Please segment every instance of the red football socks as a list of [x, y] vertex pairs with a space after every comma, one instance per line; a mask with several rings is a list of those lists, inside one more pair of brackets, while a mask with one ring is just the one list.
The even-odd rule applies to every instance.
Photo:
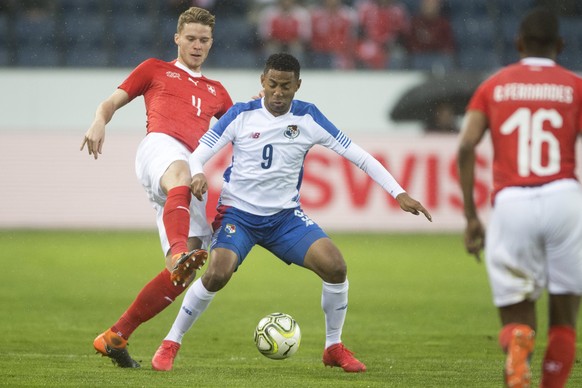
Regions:
[[190, 222], [190, 212], [189, 208], [191, 200], [191, 194], [189, 186], [178, 186], [169, 190], [164, 208], [163, 219], [164, 225], [170, 246], [170, 250], [173, 255], [189, 251], [187, 244]]
[[118, 334], [127, 340], [139, 325], [149, 320], [162, 311], [174, 301], [186, 288], [179, 285], [175, 286], [172, 284], [169, 271], [165, 268], [141, 290], [134, 301], [131, 305], [111, 328], [112, 331]]
[[553, 326], [549, 328], [548, 343], [542, 366], [542, 376], [541, 387], [546, 388], [561, 388], [565, 386], [575, 359], [576, 345], [576, 332], [571, 326]]

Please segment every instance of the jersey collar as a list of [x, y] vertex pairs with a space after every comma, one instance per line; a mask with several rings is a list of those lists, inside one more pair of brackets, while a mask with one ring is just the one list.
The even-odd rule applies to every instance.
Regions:
[[555, 61], [551, 60], [553, 59], [538, 57], [526, 57], [528, 58], [524, 58], [519, 62], [522, 64], [532, 66], [553, 66], [555, 65]]
[[194, 72], [177, 60], [175, 62], [175, 66], [187, 72], [190, 76], [195, 77], [202, 77], [202, 74], [198, 72]]

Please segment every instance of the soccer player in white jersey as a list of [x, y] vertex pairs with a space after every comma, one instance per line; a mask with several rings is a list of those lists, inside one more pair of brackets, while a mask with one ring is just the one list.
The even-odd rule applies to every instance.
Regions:
[[[575, 359], [577, 318], [582, 290], [582, 189], [575, 175], [576, 160], [575, 147], [582, 125], [582, 78], [554, 63], [562, 47], [557, 17], [546, 9], [536, 8], [526, 15], [520, 24], [517, 45], [522, 60], [501, 70], [485, 81], [477, 90], [469, 103], [460, 138], [458, 158], [466, 221], [465, 242], [467, 250], [479, 258], [481, 249], [485, 248], [486, 261], [494, 303], [499, 312], [502, 328], [499, 334], [499, 343], [506, 354], [505, 381], [508, 387], [529, 387], [531, 383], [530, 360], [535, 345], [536, 316], [535, 303], [546, 288], [549, 293], [548, 341], [543, 363], [541, 387], [564, 387]], [[475, 157], [475, 149], [488, 128], [493, 146], [493, 206], [486, 239], [482, 224], [478, 217], [473, 197]]]
[[130, 357], [126, 348], [129, 337], [138, 326], [152, 318], [164, 309], [183, 292], [195, 275], [195, 270], [205, 263], [207, 252], [202, 247], [209, 243], [212, 232], [206, 219], [205, 201], [192, 200], [190, 189], [191, 176], [188, 164], [189, 155], [197, 147], [199, 138], [209, 129], [211, 117], [221, 117], [232, 105], [232, 100], [221, 83], [202, 76], [201, 70], [211, 48], [215, 17], [203, 8], [191, 7], [180, 15], [174, 40], [178, 48], [178, 59], [168, 62], [153, 58], [147, 60], [137, 66], [112, 95], [99, 105], [93, 123], [84, 136], [81, 151], [86, 145], [90, 155], [97, 159], [102, 150], [105, 134], [105, 126], [112, 118], [115, 112], [137, 97], [143, 95], [147, 114], [147, 134], [139, 146], [136, 157], [136, 172], [157, 214], [157, 223], [166, 267], [141, 290], [132, 304], [110, 328], [94, 339], [94, 346], [97, 352], [110, 358], [120, 367], [140, 367], [138, 363]]
[[224, 287], [255, 244], [265, 247], [285, 263], [302, 266], [314, 272], [323, 280], [322, 303], [326, 325], [326, 337], [323, 363], [328, 366], [339, 366], [347, 372], [364, 372], [367, 368], [342, 344], [341, 335], [347, 310], [348, 296], [348, 285], [346, 264], [339, 250], [317, 224], [307, 216], [301, 208], [299, 199], [304, 157], [313, 146], [318, 144], [329, 148], [351, 161], [363, 170], [396, 199], [403, 210], [417, 215], [421, 213], [430, 221], [432, 216], [420, 203], [409, 196], [383, 166], [368, 153], [355, 144], [323, 115], [315, 105], [293, 99], [301, 84], [299, 61], [289, 54], [274, 54], [267, 60], [261, 80], [265, 95], [263, 99], [234, 105], [203, 137], [189, 160], [193, 175], [191, 188], [194, 196], [201, 200], [207, 189], [207, 180], [202, 172], [204, 163], [228, 143], [233, 145], [233, 164], [226, 170], [218, 208], [218, 214], [213, 224], [214, 232], [209, 265], [205, 274], [192, 285], [186, 294], [180, 311], [169, 333], [153, 357], [152, 365], [155, 370], [171, 370], [183, 336], [207, 307], [217, 292]]

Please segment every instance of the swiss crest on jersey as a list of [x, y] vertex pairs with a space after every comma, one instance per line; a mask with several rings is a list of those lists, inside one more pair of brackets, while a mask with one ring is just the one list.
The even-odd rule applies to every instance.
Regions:
[[284, 132], [284, 136], [289, 139], [292, 140], [298, 137], [300, 133], [300, 131], [297, 125], [288, 125]]

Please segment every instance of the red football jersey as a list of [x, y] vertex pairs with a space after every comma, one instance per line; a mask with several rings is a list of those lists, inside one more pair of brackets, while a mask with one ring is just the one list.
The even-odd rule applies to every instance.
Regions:
[[184, 67], [178, 67], [176, 60], [167, 62], [152, 58], [145, 61], [135, 68], [119, 88], [127, 92], [131, 100], [140, 95], [144, 96], [147, 118], [147, 133], [158, 132], [167, 134], [181, 141], [192, 151], [197, 147], [199, 139], [208, 131], [212, 117], [220, 118], [233, 104], [231, 97], [220, 82], [208, 79], [200, 74], [186, 71]]
[[398, 3], [394, 3], [383, 6], [379, 6], [375, 1], [368, 1], [363, 3], [358, 7], [359, 22], [365, 38], [384, 45], [391, 43], [398, 38], [399, 35], [407, 33], [409, 29], [409, 16], [404, 5]]
[[469, 102], [468, 110], [479, 110], [487, 116], [493, 147], [493, 196], [504, 187], [513, 186], [538, 186], [561, 178], [576, 178], [575, 172], [576, 164], [575, 146], [577, 137], [582, 127], [582, 78], [549, 60], [540, 58], [526, 58], [515, 64], [505, 67], [482, 83]]
[[315, 52], [334, 53], [340, 53], [352, 50], [356, 36], [356, 31], [357, 19], [354, 13], [347, 7], [342, 7], [335, 12], [331, 12], [324, 8], [317, 8], [313, 10], [311, 15], [312, 27], [311, 47]]
[[295, 6], [288, 10], [284, 10], [277, 6], [272, 6], [267, 8], [260, 14], [259, 21], [259, 35], [264, 40], [272, 39], [279, 42], [286, 44], [297, 41], [305, 41], [311, 36], [310, 14], [303, 6]]

